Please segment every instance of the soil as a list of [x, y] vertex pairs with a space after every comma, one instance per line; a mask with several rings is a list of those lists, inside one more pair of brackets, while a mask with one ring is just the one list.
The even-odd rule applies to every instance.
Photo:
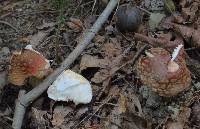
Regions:
[[[198, 48], [193, 48], [184, 40], [186, 52], [188, 56], [186, 61], [187, 65], [191, 72], [192, 82], [189, 89], [173, 97], [164, 97], [160, 96], [147, 86], [143, 85], [136, 71], [137, 60], [128, 64], [124, 67], [120, 68], [125, 63], [132, 59], [145, 43], [135, 40], [132, 32], [124, 33], [119, 32], [115, 26], [114, 11], [106, 23], [98, 33], [87, 48], [71, 66], [70, 69], [82, 75], [91, 82], [93, 93], [92, 103], [76, 105], [72, 102], [55, 102], [48, 97], [46, 92], [33, 102], [26, 112], [25, 118], [23, 122], [23, 129], [64, 129], [68, 128], [101, 129], [162, 129], [160, 128], [172, 129], [172, 126], [190, 129], [200, 129], [199, 123], [200, 119], [199, 101], [200, 95], [200, 52]], [[20, 88], [29, 91], [42, 81], [32, 78], [27, 79], [24, 86], [15, 86], [7, 81], [7, 73], [9, 69], [10, 60], [13, 52], [20, 51], [27, 45], [31, 44], [35, 50], [39, 52], [50, 61], [52, 69], [58, 68], [61, 63], [70, 53], [76, 46], [81, 37], [92, 25], [106, 6], [106, 1], [102, 0], [98, 1], [92, 9], [94, 1], [84, 0], [26, 0], [22, 1], [10, 0], [0, 1], [0, 122], [0, 127], [7, 128], [12, 124], [12, 119], [16, 101]], [[164, 5], [162, 0], [152, 0], [160, 4], [150, 3], [153, 1], [143, 0], [138, 0], [132, 5], [137, 5], [147, 9], [149, 11], [163, 11]], [[148, 32], [148, 20], [144, 17], [149, 17], [144, 14], [142, 21], [142, 31]], [[82, 64], [84, 55], [87, 63], [84, 68]], [[74, 25], [72, 18], [78, 19], [78, 24]], [[112, 68], [119, 68], [111, 76]], [[125, 3], [129, 0], [121, 0], [120, 5]], [[157, 30], [149, 33], [161, 33]], [[139, 56], [145, 55], [143, 51]], [[180, 120], [181, 115], [185, 116]], [[101, 62], [97, 66], [97, 62]]]

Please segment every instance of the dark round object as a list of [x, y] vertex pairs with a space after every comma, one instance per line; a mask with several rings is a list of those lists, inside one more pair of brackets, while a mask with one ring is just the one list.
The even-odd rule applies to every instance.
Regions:
[[130, 5], [120, 5], [116, 13], [116, 24], [118, 29], [122, 32], [131, 32], [136, 31], [141, 23], [141, 19], [142, 19], [141, 13], [139, 9], [135, 7], [133, 7]]

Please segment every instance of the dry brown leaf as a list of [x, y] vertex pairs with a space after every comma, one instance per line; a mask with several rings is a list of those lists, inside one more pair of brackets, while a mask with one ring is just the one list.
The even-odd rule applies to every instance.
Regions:
[[64, 115], [63, 117], [62, 112], [54, 112], [52, 121], [51, 122], [53, 126], [60, 126], [64, 121]]
[[102, 83], [105, 79], [106, 81], [106, 77], [107, 79], [110, 75], [110, 73], [108, 69], [103, 69], [99, 71], [100, 72], [95, 73], [94, 77], [91, 79], [91, 81], [97, 83]]
[[183, 7], [182, 9], [182, 13], [184, 18], [189, 20], [190, 22], [196, 20], [194, 19], [198, 16], [196, 15], [198, 10], [199, 10], [200, 3], [196, 2], [192, 2], [192, 4], [187, 7]]
[[85, 54], [85, 55], [82, 56], [80, 65], [80, 69], [81, 71], [87, 68], [91, 67], [95, 67], [106, 68], [108, 66], [109, 62], [109, 60], [104, 59], [100, 59], [96, 56], [93, 56]]
[[53, 111], [53, 118], [51, 122], [54, 126], [61, 126], [62, 124], [66, 119], [65, 118], [69, 113], [74, 111], [71, 107], [67, 106], [66, 107], [64, 106], [56, 106]]
[[191, 45], [196, 47], [200, 47], [200, 35], [199, 37], [200, 33], [200, 28], [197, 29], [197, 30], [193, 28], [182, 25], [177, 25], [179, 24], [172, 23], [173, 27], [173, 28], [176, 32], [180, 33], [185, 40], [189, 42], [191, 39]]
[[76, 32], [80, 32], [83, 28], [83, 24], [80, 19], [74, 18], [70, 18], [70, 21], [66, 23], [69, 28]]
[[167, 127], [164, 129], [183, 129], [184, 125], [183, 125], [179, 122], [168, 121], [165, 126]]
[[105, 36], [97, 35], [94, 37], [94, 42], [97, 43], [104, 43], [105, 39]]
[[112, 38], [110, 39], [111, 41], [106, 43], [103, 48], [103, 49], [105, 56], [109, 58], [109, 59], [117, 56], [121, 54], [122, 52], [122, 48], [118, 42], [116, 38]]

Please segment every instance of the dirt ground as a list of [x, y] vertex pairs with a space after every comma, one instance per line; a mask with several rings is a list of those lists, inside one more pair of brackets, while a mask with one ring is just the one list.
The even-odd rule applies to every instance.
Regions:
[[[71, 66], [71, 70], [82, 75], [91, 82], [93, 95], [92, 101], [88, 104], [84, 104], [76, 105], [72, 102], [56, 102], [47, 97], [47, 92], [44, 93], [28, 107], [23, 124], [23, 129], [66, 129], [70, 128], [89, 129], [200, 129], [200, 49], [200, 39], [195, 45], [182, 35], [182, 31], [178, 33], [172, 29], [161, 28], [157, 26], [155, 27], [149, 27], [149, 15], [142, 11], [142, 22], [137, 32], [158, 39], [158, 35], [166, 32], [165, 36], [177, 34], [183, 39], [186, 56], [186, 63], [187, 67], [190, 71], [192, 80], [189, 88], [172, 97], [164, 97], [155, 92], [149, 87], [143, 84], [137, 71], [138, 58], [145, 55], [144, 51], [155, 46], [134, 38], [134, 32], [120, 32], [116, 26], [116, 8], [107, 21], [96, 35], [90, 44]], [[95, 3], [95, 0], [0, 0], [0, 122], [0, 128], [10, 129], [9, 125], [12, 125], [12, 121], [15, 105], [19, 90], [22, 89], [29, 91], [38, 85], [43, 80], [29, 77], [23, 86], [17, 86], [12, 84], [7, 81], [7, 74], [9, 70], [12, 53], [23, 50], [25, 46], [31, 44], [35, 50], [39, 52], [50, 61], [51, 67], [54, 71], [62, 62], [74, 49], [85, 33], [93, 24], [106, 6], [108, 1], [106, 0], [100, 0]], [[198, 35], [200, 34], [200, 11], [199, 13], [200, 4], [199, 0], [189, 1], [191, 0], [174, 0], [176, 14], [180, 13], [183, 18], [183, 21], [174, 22], [185, 26], [193, 28]], [[172, 6], [166, 6], [165, 0], [121, 0], [118, 6], [129, 3], [133, 6], [137, 6], [153, 13], [164, 13], [166, 18], [176, 15], [166, 10], [173, 9]], [[157, 45], [157, 47], [162, 47], [162, 45]]]

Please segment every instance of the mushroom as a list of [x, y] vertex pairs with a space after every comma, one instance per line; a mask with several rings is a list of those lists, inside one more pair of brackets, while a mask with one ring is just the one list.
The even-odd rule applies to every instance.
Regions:
[[26, 48], [19, 52], [15, 52], [13, 53], [11, 58], [9, 71], [8, 76], [8, 81], [13, 84], [16, 85], [20, 86], [24, 85], [26, 79], [29, 77], [33, 76], [40, 79], [49, 74], [51, 70], [49, 62], [45, 57], [38, 52], [32, 49], [32, 48], [29, 44]]
[[87, 104], [85, 103], [90, 103], [90, 102], [92, 99], [92, 89], [90, 84], [89, 81], [82, 76], [70, 70], [65, 70], [67, 71], [62, 72], [48, 89], [47, 91], [48, 97], [56, 101], [73, 101], [76, 105], [80, 103]]
[[181, 47], [184, 45], [179, 45], [174, 51], [171, 57], [169, 52], [162, 48], [152, 48], [147, 51], [146, 52], [147, 57], [140, 57], [140, 58], [137, 65], [137, 72], [140, 77], [142, 82], [147, 86], [151, 88], [161, 96], [169, 97], [174, 96], [190, 87], [191, 79], [190, 72], [186, 66], [186, 65], [183, 52], [185, 50]]

